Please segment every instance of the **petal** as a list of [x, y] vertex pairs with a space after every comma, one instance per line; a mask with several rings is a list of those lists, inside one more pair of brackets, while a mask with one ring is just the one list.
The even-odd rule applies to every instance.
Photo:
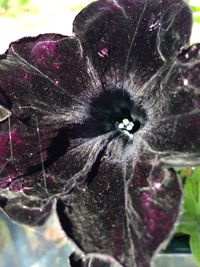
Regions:
[[122, 267], [118, 262], [111, 257], [109, 256], [97, 254], [92, 254], [86, 255], [85, 254], [83, 258], [83, 253], [80, 255], [79, 255], [75, 252], [69, 257], [70, 267], [82, 267], [86, 266], [95, 267], [109, 267], [113, 266], [118, 267]]
[[5, 191], [1, 191], [0, 201], [0, 205], [9, 216], [12, 219], [17, 222], [33, 226], [43, 225], [44, 223], [50, 215], [53, 202], [52, 200], [47, 201], [43, 201], [34, 197], [32, 198], [24, 196], [20, 193], [14, 192], [9, 194]]
[[[81, 124], [78, 128], [71, 123], [73, 130], [69, 131], [69, 127], [61, 127], [60, 122], [54, 123], [53, 127], [50, 120], [45, 120], [38, 114], [32, 114], [33, 120], [29, 120], [28, 124], [19, 120], [13, 115], [1, 124], [0, 139], [1, 144], [0, 151], [0, 194], [2, 198], [0, 204], [8, 214], [17, 221], [28, 224], [38, 224], [44, 221], [43, 217], [47, 205], [49, 213], [52, 200], [60, 195], [69, 193], [77, 181], [83, 181], [86, 177], [95, 162], [104, 149], [110, 138], [109, 135], [95, 137], [88, 140], [84, 135], [81, 139], [81, 133], [77, 138], [77, 132], [82, 132]], [[39, 210], [36, 213], [35, 209]]]
[[[186, 50], [183, 50], [174, 63], [171, 68], [161, 81], [159, 96], [160, 96], [160, 101], [153, 107], [158, 111], [153, 116], [153, 120], [149, 123], [150, 130], [145, 132], [144, 137], [152, 149], [163, 154], [163, 161], [173, 165], [196, 165], [200, 164], [200, 152], [199, 148], [200, 144], [200, 67], [200, 58], [199, 54], [200, 48], [200, 44], [196, 44]], [[160, 108], [160, 114], [158, 115]]]
[[151, 129], [152, 133], [147, 133], [145, 137], [147, 141], [150, 145], [153, 150], [156, 150], [162, 159], [162, 161], [172, 166], [192, 166], [200, 164], [200, 152], [199, 148], [200, 144], [200, 113], [195, 114], [183, 115], [179, 117], [172, 117], [170, 118], [154, 124], [154, 128]]
[[135, 82], [139, 79], [147, 81], [163, 64], [163, 61], [170, 58], [179, 51], [180, 48], [188, 43], [192, 25], [191, 13], [187, 5], [181, 0], [150, 1], [138, 0], [105, 0], [101, 1], [96, 1], [81, 11], [75, 19], [74, 24], [74, 30], [75, 34], [81, 41], [85, 55], [94, 66], [98, 73], [101, 80], [105, 80], [106, 75], [106, 83], [112, 75], [116, 81], [122, 80], [126, 78], [127, 73], [139, 74]]
[[[128, 252], [123, 243], [122, 238], [119, 234], [122, 229], [125, 222], [124, 209], [124, 182], [122, 178], [121, 157], [122, 147], [118, 146], [118, 142], [113, 141], [109, 145], [102, 158], [98, 159], [87, 177], [86, 183], [78, 184], [73, 190], [70, 195], [63, 200], [63, 205], [67, 205], [59, 209], [58, 213], [64, 229], [69, 237], [75, 241], [83, 251], [90, 253], [98, 253], [107, 254], [114, 257], [113, 253], [121, 255], [122, 251]], [[112, 154], [112, 149], [115, 149], [115, 155]]]
[[[57, 109], [59, 108], [65, 109], [70, 106], [74, 106], [77, 104], [85, 104], [90, 93], [95, 92], [94, 83], [88, 73], [87, 66], [81, 54], [81, 50], [79, 42], [76, 38], [53, 34], [46, 34], [33, 37], [24, 38], [11, 44], [5, 56], [1, 59], [0, 68], [0, 87], [9, 96], [12, 103], [12, 105], [16, 96], [21, 102], [17, 104], [32, 105], [48, 110]], [[0, 99], [0, 104], [4, 100]]]
[[[63, 88], [73, 94], [80, 94], [81, 91], [87, 89], [87, 83], [90, 83], [90, 81], [85, 63], [82, 58], [80, 48], [79, 41], [73, 37], [69, 37], [57, 34], [45, 34], [35, 37], [29, 37], [21, 39], [11, 44], [6, 54], [14, 56], [16, 60], [17, 59], [25, 62], [29, 64], [38, 70], [52, 81], [56, 85]], [[29, 77], [29, 75], [25, 73], [21, 73], [21, 79], [25, 82]]]
[[170, 68], [162, 76], [160, 87], [161, 87], [162, 95], [165, 100], [166, 105], [168, 110], [168, 116], [178, 115], [191, 113], [198, 112], [199, 110], [200, 81], [200, 58], [199, 54], [200, 50], [200, 44], [195, 44], [187, 49], [183, 49], [174, 61]]
[[130, 213], [130, 230], [135, 248], [135, 255], [137, 266], [150, 266], [148, 265], [155, 253], [160, 247], [163, 241], [169, 239], [169, 236], [173, 229], [179, 215], [181, 204], [181, 198], [182, 194], [177, 176], [173, 170], [163, 169], [159, 163], [148, 161], [139, 161], [135, 167], [133, 178], [128, 182]]
[[[49, 34], [31, 38], [26, 38], [11, 44], [7, 54], [2, 57], [0, 63], [0, 178], [1, 199], [0, 204], [9, 215], [18, 221], [29, 224], [40, 224], [47, 207], [49, 212], [52, 201], [57, 194], [66, 193], [72, 186], [76, 177], [80, 177], [89, 170], [104, 145], [100, 143], [107, 139], [95, 138], [102, 133], [94, 120], [89, 120], [88, 110], [89, 106], [90, 89], [95, 93], [94, 85], [87, 72], [87, 68], [81, 55], [77, 39]], [[59, 70], [55, 70], [55, 63], [61, 63]], [[59, 85], [54, 81], [59, 78]], [[91, 137], [91, 144], [87, 141]], [[36, 207], [37, 213], [32, 207]], [[16, 207], [14, 204], [17, 200]]]
[[83, 183], [79, 184], [74, 188], [69, 196], [60, 200], [58, 204], [58, 214], [62, 225], [68, 236], [86, 253], [99, 253], [108, 255], [114, 257], [118, 262], [124, 266], [145, 267], [150, 266], [151, 259], [154, 254], [162, 242], [166, 239], [173, 228], [179, 213], [181, 198], [181, 191], [179, 183], [175, 173], [171, 170], [163, 169], [154, 158], [150, 160], [144, 157], [134, 165], [133, 156], [136, 153], [130, 149], [130, 157], [127, 163], [122, 152], [123, 146], [120, 142], [113, 140], [109, 144], [105, 153], [99, 161], [87, 179], [87, 183]]

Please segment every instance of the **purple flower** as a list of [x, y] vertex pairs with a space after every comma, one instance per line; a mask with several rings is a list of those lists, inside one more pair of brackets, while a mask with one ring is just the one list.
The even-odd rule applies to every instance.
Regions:
[[[12, 43], [6, 53], [0, 58], [0, 205], [11, 218], [19, 222], [31, 225], [39, 225], [44, 223], [50, 214], [53, 202], [57, 199], [57, 214], [67, 235], [86, 256], [85, 265], [89, 263], [96, 267], [108, 266], [115, 259], [119, 265], [129, 267], [149, 267], [153, 256], [162, 242], [168, 238], [179, 215], [182, 193], [176, 174], [172, 167], [179, 166], [191, 166], [200, 164], [200, 44], [188, 46], [192, 22], [191, 13], [187, 5], [181, 0], [100, 0], [91, 4], [80, 12], [74, 22], [74, 36], [70, 37], [54, 34], [44, 34], [34, 38], [28, 37]], [[71, 266], [81, 266], [81, 259], [71, 256]]]

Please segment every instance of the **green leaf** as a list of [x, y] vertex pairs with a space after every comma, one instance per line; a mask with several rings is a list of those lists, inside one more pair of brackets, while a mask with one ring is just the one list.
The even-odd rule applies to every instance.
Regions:
[[190, 181], [185, 185], [184, 190], [184, 209], [183, 211], [190, 216], [195, 217], [197, 213], [197, 203], [196, 196], [197, 192], [195, 192], [196, 190], [196, 188], [194, 188], [194, 183], [193, 185]]
[[200, 12], [200, 7], [198, 6], [192, 6], [191, 4], [190, 8], [191, 6], [192, 12]]
[[21, 6], [28, 4], [29, 0], [18, 0], [18, 5]]
[[179, 232], [187, 234], [190, 236], [190, 247], [196, 263], [198, 267], [200, 267], [200, 167], [195, 167], [197, 168], [189, 169], [182, 169], [179, 173], [180, 180], [183, 182], [184, 186], [183, 190], [184, 194], [184, 202], [180, 222], [177, 228], [177, 232]]
[[0, 0], [0, 7], [3, 8], [7, 8], [9, 4], [9, 0]]
[[185, 218], [181, 220], [181, 222], [178, 226], [176, 230], [179, 233], [183, 233], [189, 235], [189, 236], [195, 234], [198, 226], [197, 222], [192, 218], [191, 219], [189, 218], [187, 219]]
[[185, 181], [184, 190], [184, 202], [182, 210], [182, 213], [179, 224], [177, 228], [177, 232], [181, 232], [190, 235], [194, 235], [196, 232], [199, 226], [200, 222], [200, 167], [198, 167], [194, 169], [184, 169], [179, 172], [179, 176], [182, 181]]
[[192, 235], [190, 237], [190, 246], [192, 254], [198, 267], [200, 267], [200, 228], [199, 231], [195, 232], [197, 233]]
[[194, 15], [193, 18], [194, 18], [194, 22], [200, 24], [200, 15]]

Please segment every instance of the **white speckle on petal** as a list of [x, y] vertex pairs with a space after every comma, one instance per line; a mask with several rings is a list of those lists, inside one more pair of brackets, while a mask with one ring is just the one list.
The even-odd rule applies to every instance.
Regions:
[[187, 78], [186, 80], [185, 78], [183, 82], [184, 86], [187, 86], [189, 82], [188, 82]]

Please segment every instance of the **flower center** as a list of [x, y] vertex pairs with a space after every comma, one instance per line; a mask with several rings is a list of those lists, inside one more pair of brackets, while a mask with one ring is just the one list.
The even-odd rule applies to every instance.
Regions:
[[121, 122], [117, 122], [116, 124], [117, 128], [117, 130], [124, 132], [125, 131], [131, 134], [133, 134], [140, 129], [141, 124], [139, 120], [135, 120], [135, 121], [127, 119], [129, 118], [124, 118]]
[[129, 95], [125, 90], [116, 90], [116, 87], [115, 90], [111, 90], [104, 92], [97, 97], [93, 99], [92, 103], [90, 113], [95, 120], [99, 127], [101, 132], [104, 133], [112, 131], [118, 132], [121, 136], [125, 136], [132, 139], [134, 134], [143, 127], [147, 119], [146, 113], [142, 106], [135, 103], [134, 102]]

